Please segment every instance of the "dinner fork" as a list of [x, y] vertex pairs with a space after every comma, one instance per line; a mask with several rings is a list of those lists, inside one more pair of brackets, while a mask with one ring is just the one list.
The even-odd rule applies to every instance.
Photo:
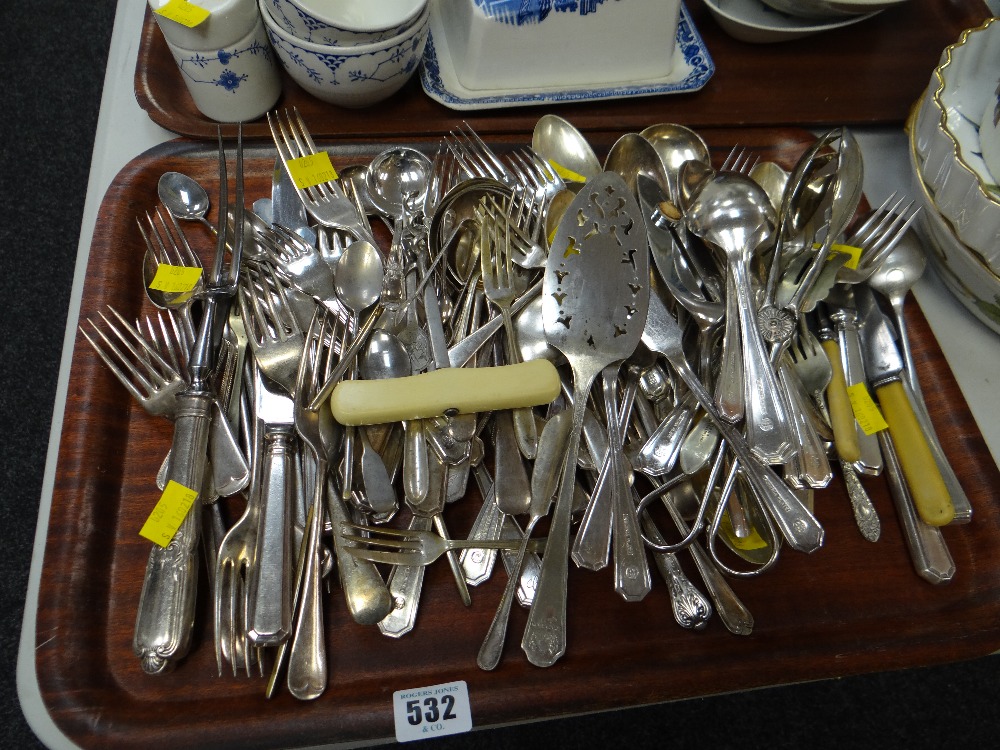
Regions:
[[[249, 617], [249, 589], [250, 569], [253, 564], [261, 502], [259, 460], [252, 461], [250, 487], [244, 512], [225, 534], [218, 548], [213, 592], [215, 648], [218, 671], [221, 677], [224, 660], [231, 664], [234, 677], [242, 669], [248, 677], [255, 662], [262, 676], [261, 649], [251, 642], [248, 635]], [[256, 364], [252, 358], [247, 358], [244, 365], [242, 402], [248, 419], [243, 422], [252, 424], [248, 435], [252, 455], [259, 458], [263, 453], [263, 436], [252, 414], [254, 371]]]
[[370, 229], [359, 214], [354, 203], [347, 197], [334, 179], [323, 181], [308, 187], [299, 187], [288, 163], [295, 159], [315, 155], [319, 152], [297, 108], [293, 107], [291, 114], [286, 109], [283, 120], [278, 111], [268, 112], [268, 122], [280, 159], [291, 177], [296, 190], [308, 213], [321, 225], [347, 231], [357, 238], [374, 242]]
[[[137, 217], [137, 225], [147, 249], [143, 260], [144, 266], [148, 266], [151, 273], [155, 274], [161, 265], [179, 266], [190, 268], [203, 268], [201, 259], [192, 249], [176, 217], [168, 211], [163, 212], [158, 205], [152, 214], [147, 211], [145, 215], [148, 231]], [[194, 324], [191, 315], [191, 304], [204, 287], [203, 274], [198, 280], [192, 290], [185, 292], [161, 292], [154, 294], [152, 288], [147, 288], [147, 297], [155, 306], [167, 309], [175, 309], [181, 311], [181, 318], [191, 338], [194, 339]], [[164, 212], [168, 218], [164, 219]]]
[[[345, 548], [355, 557], [373, 562], [407, 566], [428, 565], [450, 551], [465, 549], [518, 550], [522, 539], [449, 539], [429, 530], [419, 529], [398, 529], [345, 522], [341, 524], [341, 538], [353, 545]], [[528, 551], [544, 552], [545, 538], [536, 538], [528, 542]]]
[[453, 130], [442, 139], [445, 144], [465, 171], [473, 178], [482, 177], [494, 179], [510, 187], [518, 186], [517, 179], [504, 163], [467, 123], [463, 123], [458, 128]]
[[[178, 409], [177, 396], [189, 386], [182, 374], [178, 356], [174, 353], [179, 347], [171, 345], [179, 330], [175, 312], [157, 312], [155, 327], [151, 319], [146, 322], [151, 331], [159, 327], [164, 337], [164, 349], [169, 350], [172, 361], [168, 362], [160, 352], [160, 347], [154, 344], [116, 310], [108, 305], [113, 321], [103, 311], [98, 312], [104, 328], [88, 318], [94, 338], [81, 326], [81, 333], [112, 373], [149, 414], [173, 419]], [[171, 322], [168, 327], [165, 317]], [[113, 340], [118, 339], [121, 347]]]
[[[481, 282], [485, 296], [500, 310], [507, 339], [506, 355], [508, 364], [517, 364], [522, 361], [510, 308], [516, 298], [525, 292], [527, 285], [527, 278], [523, 270], [512, 262], [511, 224], [505, 220], [492, 222], [486, 221], [480, 222], [480, 244]], [[521, 453], [528, 459], [534, 458], [537, 448], [538, 436], [533, 410], [527, 407], [512, 410], [515, 432]]]
[[267, 263], [257, 264], [247, 264], [240, 280], [239, 293], [240, 314], [244, 324], [251, 349], [263, 373], [290, 394], [294, 394], [296, 378], [305, 338], [303, 329], [290, 307], [281, 283], [275, 278], [273, 267]]

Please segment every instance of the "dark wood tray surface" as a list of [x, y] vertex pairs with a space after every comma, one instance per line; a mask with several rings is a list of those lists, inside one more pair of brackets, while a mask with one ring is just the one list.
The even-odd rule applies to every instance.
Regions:
[[[913, 103], [925, 89], [943, 48], [957, 40], [961, 30], [979, 25], [990, 14], [981, 0], [912, 0], [859, 24], [799, 40], [772, 44], [745, 44], [725, 34], [701, 0], [687, 0], [687, 7], [715, 63], [716, 73], [702, 90], [690, 93], [589, 103], [460, 112], [451, 110], [426, 96], [416, 75], [398, 94], [368, 109], [352, 110], [326, 104], [309, 95], [283, 73], [284, 89], [276, 107], [298, 106], [315, 135], [346, 139], [410, 137], [446, 131], [465, 120], [480, 134], [512, 134], [530, 132], [542, 112], [558, 113], [582, 130], [637, 130], [653, 122], [679, 122], [691, 127], [860, 125], [902, 125]], [[138, 54], [134, 85], [138, 102], [154, 121], [173, 132], [194, 137], [215, 137], [217, 124], [197, 111], [148, 7]], [[269, 137], [265, 119], [251, 122], [244, 132], [252, 137]], [[225, 133], [234, 133], [233, 126], [224, 126]]]
[[[267, 748], [392, 739], [392, 691], [462, 679], [468, 682], [474, 726], [483, 727], [869, 672], [943, 663], [988, 655], [1000, 648], [1000, 475], [944, 358], [917, 306], [909, 310], [914, 353], [942, 442], [976, 510], [973, 524], [943, 530], [959, 570], [952, 583], [935, 588], [915, 576], [882, 478], [865, 482], [883, 519], [883, 539], [874, 545], [860, 538], [840, 479], [816, 496], [817, 513], [826, 530], [826, 544], [812, 556], [786, 551], [776, 568], [756, 580], [732, 582], [757, 621], [751, 637], [733, 636], [714, 617], [704, 633], [691, 633], [674, 624], [664, 582], [654, 574], [654, 588], [642, 603], [626, 604], [613, 592], [610, 572], [570, 571], [568, 654], [551, 669], [529, 665], [518, 647], [526, 616], [515, 607], [503, 661], [494, 673], [480, 672], [474, 660], [503, 588], [502, 573], [474, 591], [472, 608], [462, 608], [443, 562], [429, 568], [416, 631], [397, 641], [350, 621], [338, 592], [327, 598], [326, 617], [331, 680], [325, 695], [311, 703], [299, 703], [286, 693], [265, 702], [262, 680], [216, 676], [207, 585], [202, 584], [193, 652], [173, 673], [158, 678], [144, 675], [131, 651], [132, 628], [149, 545], [136, 534], [159, 494], [152, 479], [172, 437], [169, 423], [147, 416], [127, 395], [77, 333], [41, 580], [36, 635], [36, 665], [41, 696], [53, 720], [68, 737], [84, 748]], [[147, 311], [139, 274], [142, 251], [134, 217], [154, 206], [156, 180], [164, 170], [184, 170], [216, 194], [216, 152], [209, 144], [181, 139], [157, 147], [133, 160], [116, 178], [103, 200], [86, 274], [81, 321], [111, 303], [129, 318]], [[703, 130], [718, 163], [735, 142], [789, 166], [812, 139], [808, 132], [791, 129]], [[268, 194], [274, 149], [260, 145], [246, 149], [247, 201]], [[464, 535], [480, 502], [472, 489], [469, 498], [449, 507], [449, 525], [455, 535]], [[372, 145], [340, 144], [329, 148], [337, 167], [375, 153]], [[213, 244], [194, 227], [190, 234], [207, 254]], [[593, 140], [604, 151], [619, 134], [606, 133]], [[680, 560], [697, 581], [686, 554]], [[437, 140], [413, 143], [430, 150]]]

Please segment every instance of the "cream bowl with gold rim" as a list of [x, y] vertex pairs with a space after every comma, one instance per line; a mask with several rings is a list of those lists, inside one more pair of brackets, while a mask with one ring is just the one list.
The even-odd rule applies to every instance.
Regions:
[[949, 291], [977, 318], [995, 332], [1000, 333], [1000, 272], [960, 239], [954, 226], [940, 211], [929, 186], [920, 175], [921, 160], [917, 146], [914, 114], [909, 121], [909, 147], [912, 190], [921, 204], [922, 209], [917, 219], [918, 228], [925, 241], [928, 261]]
[[995, 96], [1000, 78], [1000, 18], [991, 18], [979, 27], [964, 31], [957, 42], [945, 48], [918, 109], [914, 129], [914, 146], [921, 178], [928, 188], [939, 211], [952, 225], [958, 238], [978, 254], [995, 270], [1000, 270], [1000, 192], [983, 158], [979, 130], [990, 99]]

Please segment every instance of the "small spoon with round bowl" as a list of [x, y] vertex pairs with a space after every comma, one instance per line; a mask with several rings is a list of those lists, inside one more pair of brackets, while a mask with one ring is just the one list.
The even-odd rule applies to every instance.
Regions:
[[556, 171], [564, 180], [572, 182], [585, 182], [603, 171], [600, 163], [591, 145], [577, 128], [566, 120], [556, 115], [546, 114], [537, 121], [532, 134], [532, 149], [553, 166]]
[[179, 172], [169, 171], [161, 175], [158, 181], [157, 190], [159, 199], [171, 214], [180, 220], [199, 221], [215, 234], [216, 229], [205, 217], [210, 205], [210, 200], [207, 192], [204, 187], [188, 175]]
[[678, 198], [678, 176], [682, 165], [687, 161], [697, 161], [709, 166], [711, 162], [710, 152], [707, 145], [698, 133], [682, 125], [671, 123], [659, 123], [646, 128], [639, 134], [650, 143], [658, 155], [665, 171], [667, 182], [667, 193], [671, 201], [677, 204]]

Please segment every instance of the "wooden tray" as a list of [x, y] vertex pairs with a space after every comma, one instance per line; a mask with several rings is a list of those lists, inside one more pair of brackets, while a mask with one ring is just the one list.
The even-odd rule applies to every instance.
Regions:
[[[943, 48], [957, 40], [960, 31], [977, 25], [990, 14], [981, 0], [913, 0], [856, 25], [795, 41], [764, 45], [747, 44], [734, 39], [722, 31], [701, 0], [687, 0], [689, 11], [716, 65], [716, 73], [702, 90], [690, 93], [601, 102], [463, 112], [452, 111], [425, 95], [416, 76], [395, 96], [366, 110], [345, 109], [316, 100], [283, 74], [284, 90], [277, 107], [298, 106], [314, 135], [348, 139], [409, 137], [445, 132], [464, 120], [481, 134], [511, 134], [531, 132], [539, 116], [546, 112], [559, 114], [584, 131], [603, 130], [611, 124], [620, 131], [637, 130], [655, 122], [679, 122], [691, 127], [868, 125], [902, 125], [913, 103], [926, 87]], [[197, 111], [148, 7], [138, 51], [135, 88], [139, 104], [156, 123], [183, 136], [215, 137], [217, 124]], [[255, 138], [270, 136], [264, 119], [249, 124], [244, 133]], [[233, 126], [224, 126], [225, 133], [233, 134]]]
[[[909, 315], [915, 356], [941, 440], [976, 510], [973, 524], [943, 530], [959, 570], [950, 585], [932, 587], [914, 574], [883, 479], [866, 482], [884, 522], [881, 542], [873, 545], [860, 538], [841, 481], [816, 495], [817, 513], [826, 530], [826, 545], [810, 556], [789, 551], [763, 578], [732, 584], [757, 621], [752, 636], [733, 636], [714, 617], [705, 632], [694, 634], [674, 624], [664, 583], [654, 573], [654, 588], [642, 603], [627, 604], [613, 592], [610, 572], [570, 571], [568, 654], [551, 669], [530, 666], [518, 647], [527, 614], [515, 607], [503, 660], [496, 672], [480, 672], [474, 660], [501, 594], [503, 574], [473, 590], [473, 607], [463, 609], [443, 562], [429, 568], [416, 630], [398, 641], [351, 622], [337, 591], [325, 602], [331, 682], [323, 697], [303, 704], [283, 692], [270, 702], [263, 700], [263, 681], [216, 675], [207, 585], [202, 584], [193, 652], [172, 674], [154, 678], [143, 673], [131, 651], [132, 628], [149, 545], [136, 534], [159, 494], [152, 480], [172, 437], [169, 423], [148, 416], [132, 401], [78, 333], [73, 360], [41, 581], [35, 651], [40, 693], [53, 720], [68, 737], [84, 748], [147, 747], [241, 749], [386, 740], [393, 738], [392, 692], [460, 679], [468, 682], [474, 726], [483, 727], [868, 672], [948, 662], [988, 655], [1000, 647], [1000, 475], [922, 314], [912, 306]], [[216, 195], [216, 151], [206, 143], [178, 140], [158, 147], [135, 159], [118, 175], [103, 200], [87, 269], [80, 320], [113, 303], [128, 319], [144, 312], [136, 215], [154, 206], [156, 180], [164, 170], [185, 171]], [[789, 167], [813, 137], [803, 130], [703, 130], [718, 163], [737, 141]], [[269, 194], [274, 149], [262, 145], [246, 149], [247, 201]], [[467, 499], [449, 507], [449, 525], [456, 536], [465, 534], [480, 503], [473, 489]], [[340, 144], [329, 148], [336, 166], [373, 155], [372, 146]], [[213, 245], [195, 224], [189, 235], [207, 253]], [[618, 133], [594, 137], [599, 150], [606, 150]], [[429, 150], [437, 140], [414, 144]], [[681, 562], [695, 576], [686, 554]]]

